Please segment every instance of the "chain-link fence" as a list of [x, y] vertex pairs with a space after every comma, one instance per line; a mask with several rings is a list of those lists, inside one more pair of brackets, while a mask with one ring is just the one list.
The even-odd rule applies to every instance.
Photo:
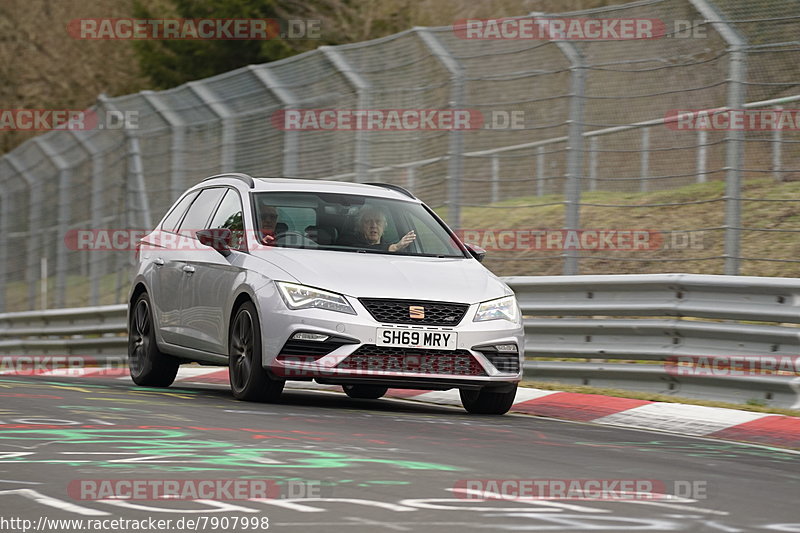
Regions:
[[[94, 109], [102, 126], [125, 114], [137, 117], [136, 127], [49, 132], [0, 157], [0, 311], [124, 302], [134, 252], [87, 251], [68, 244], [75, 230], [151, 228], [183, 190], [206, 176], [225, 171], [362, 182], [379, 181], [403, 185], [440, 212], [454, 228], [479, 229], [484, 237], [496, 230], [579, 230], [578, 246], [569, 245], [564, 233], [546, 245], [516, 244], [491, 249], [485, 264], [500, 275], [578, 273], [687, 272], [792, 275], [799, 271], [794, 245], [799, 195], [791, 182], [800, 176], [799, 126], [764, 130], [677, 127], [670, 112], [695, 109], [770, 109], [799, 107], [800, 19], [796, 0], [646, 0], [615, 7], [538, 17], [604, 21], [617, 19], [657, 21], [664, 33], [655, 39], [468, 39], [454, 27], [416, 28], [375, 41], [320, 49], [274, 63], [251, 66], [168, 90], [100, 99]], [[480, 112], [489, 126], [475, 130], [305, 131], [275, 127], [278, 111], [310, 109], [371, 110], [467, 109]], [[646, 230], [651, 239], [643, 249], [590, 245], [587, 230]], [[498, 127], [497, 118], [523, 117], [517, 127]]]

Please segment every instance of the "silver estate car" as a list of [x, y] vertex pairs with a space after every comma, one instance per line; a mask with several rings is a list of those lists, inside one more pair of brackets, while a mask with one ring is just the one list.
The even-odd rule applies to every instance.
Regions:
[[510, 288], [480, 264], [484, 251], [463, 243], [430, 208], [401, 187], [387, 184], [363, 184], [280, 178], [257, 178], [235, 173], [212, 176], [183, 193], [156, 228], [137, 243], [138, 265], [129, 298], [129, 366], [133, 382], [145, 386], [170, 386], [181, 363], [228, 365], [232, 394], [240, 400], [277, 401], [288, 379], [339, 385], [352, 398], [377, 399], [393, 388], [443, 390], [458, 388], [465, 409], [470, 413], [505, 414], [512, 405], [521, 376], [524, 339], [520, 309]]

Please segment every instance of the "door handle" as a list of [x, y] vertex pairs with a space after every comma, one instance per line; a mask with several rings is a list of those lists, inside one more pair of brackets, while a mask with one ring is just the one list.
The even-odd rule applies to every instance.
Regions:
[[165, 263], [165, 261], [161, 258], [156, 258], [152, 261], [155, 266], [160, 267], [164, 265]]
[[195, 272], [195, 268], [194, 267], [189, 265], [185, 265], [182, 269], [184, 273], [191, 274]]

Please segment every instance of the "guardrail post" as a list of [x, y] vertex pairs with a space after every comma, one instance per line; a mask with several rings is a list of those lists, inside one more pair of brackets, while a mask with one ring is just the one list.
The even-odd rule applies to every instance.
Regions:
[[66, 283], [67, 261], [66, 236], [70, 220], [70, 185], [72, 177], [72, 170], [66, 160], [48, 143], [49, 135], [35, 137], [33, 140], [46, 156], [51, 160], [58, 170], [57, 231], [58, 236], [55, 245], [56, 264], [55, 269], [56, 278], [55, 285], [55, 307], [60, 308], [65, 306], [66, 298]]
[[221, 149], [220, 172], [231, 172], [236, 170], [235, 165], [236, 132], [235, 127], [231, 120], [233, 114], [227, 105], [218, 100], [212, 92], [200, 82], [193, 81], [186, 84], [195, 94], [220, 120], [222, 130], [221, 141]]
[[28, 203], [28, 226], [26, 248], [26, 267], [25, 276], [28, 289], [28, 306], [30, 310], [36, 308], [36, 274], [38, 270], [39, 259], [33, 251], [35, 228], [39, 228], [40, 237], [42, 238], [41, 249], [44, 249], [44, 233], [41, 229], [42, 195], [42, 190], [38, 183], [17, 160], [13, 152], [5, 155], [8, 162], [26, 183], [29, 192]]
[[[744, 132], [735, 128], [728, 131], [725, 162], [726, 174], [725, 209], [725, 259], [724, 274], [729, 275], [738, 275], [740, 260], [741, 192], [741, 170], [743, 162], [743, 146]], [[727, 103], [726, 108], [733, 110], [743, 109], [746, 77], [746, 60], [745, 53], [747, 41], [738, 31], [728, 24], [707, 0], [689, 0], [704, 18], [708, 20], [728, 45], [727, 50], [730, 54]]]
[[696, 183], [705, 183], [707, 180], [706, 172], [707, 166], [707, 130], [701, 128], [698, 132], [697, 145], [698, 143], [696, 170]]
[[649, 167], [650, 145], [650, 129], [645, 126], [642, 130], [640, 153], [641, 154], [640, 161], [640, 192], [647, 192], [649, 188]]
[[[371, 84], [350, 66], [342, 55], [334, 48], [327, 46], [322, 46], [318, 48], [328, 60], [348, 81], [356, 91], [359, 110], [370, 109], [370, 94]], [[366, 131], [359, 129], [355, 135], [355, 164], [356, 182], [361, 183], [368, 181], [368, 173], [370, 166], [369, 146], [367, 142]]]
[[[448, 175], [447, 223], [455, 230], [460, 228], [461, 179], [463, 171], [463, 155], [464, 149], [463, 132], [453, 128], [450, 132]], [[464, 101], [464, 74], [463, 69], [459, 62], [435, 36], [431, 33], [429, 28], [415, 26], [414, 30], [423, 42], [450, 74], [451, 88], [451, 98], [449, 102], [451, 109], [459, 109], [463, 107]]]
[[[783, 181], [781, 172], [782, 168], [782, 129], [777, 127], [772, 131], [772, 145], [773, 149], [772, 158], [773, 175], [776, 181]], [[774, 110], [780, 115], [783, 109], [781, 106], [775, 106]]]
[[[274, 75], [269, 69], [267, 65], [250, 65], [248, 68], [255, 76], [281, 103], [284, 109], [287, 110], [295, 106], [297, 101], [292, 92], [281, 85]], [[298, 131], [290, 130], [284, 130], [284, 139], [282, 167], [283, 176], [288, 177], [294, 177], [298, 175], [298, 160], [299, 142]]]

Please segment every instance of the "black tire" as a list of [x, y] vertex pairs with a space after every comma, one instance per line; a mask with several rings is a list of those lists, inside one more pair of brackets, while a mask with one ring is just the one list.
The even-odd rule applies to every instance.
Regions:
[[478, 390], [466, 390], [462, 389], [459, 391], [463, 406], [468, 413], [475, 414], [500, 415], [507, 413], [513, 404], [517, 390], [517, 386], [515, 383], [512, 390], [501, 392], [496, 392], [486, 388]]
[[130, 312], [128, 328], [128, 359], [131, 378], [137, 385], [157, 387], [169, 387], [174, 381], [181, 363], [178, 359], [163, 353], [159, 350], [155, 339], [155, 331], [152, 313], [152, 307], [147, 293], [142, 293], [136, 300]]
[[231, 388], [234, 398], [245, 401], [274, 402], [278, 400], [282, 392], [285, 382], [272, 379], [262, 365], [262, 347], [260, 326], [257, 312], [253, 303], [248, 301], [242, 304], [235, 312], [229, 335], [229, 376]]
[[343, 385], [343, 390], [350, 398], [361, 399], [376, 399], [380, 398], [386, 394], [389, 388], [376, 385]]

